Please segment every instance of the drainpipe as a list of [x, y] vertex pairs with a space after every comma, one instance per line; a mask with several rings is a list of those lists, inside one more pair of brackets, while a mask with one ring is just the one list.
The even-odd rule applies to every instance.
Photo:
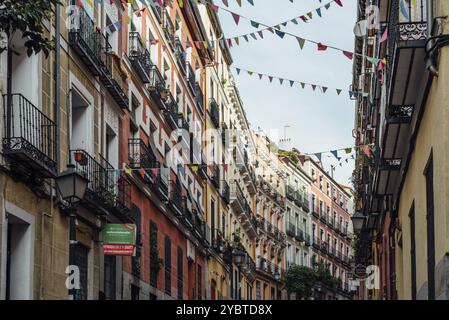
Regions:
[[57, 131], [56, 134], [55, 157], [56, 165], [59, 173], [60, 163], [60, 134], [61, 114], [60, 110], [61, 100], [60, 89], [61, 77], [60, 66], [61, 68], [60, 47], [60, 4], [56, 4], [55, 11], [55, 65], [55, 119]]
[[12, 114], [12, 52], [11, 43], [10, 45], [12, 34], [8, 40], [9, 46], [8, 44], [7, 57], [7, 91], [6, 122], [6, 138], [10, 138], [11, 136]]

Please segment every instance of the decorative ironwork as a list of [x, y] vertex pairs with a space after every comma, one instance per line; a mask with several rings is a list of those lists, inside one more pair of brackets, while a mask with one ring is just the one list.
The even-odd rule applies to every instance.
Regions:
[[219, 128], [220, 123], [220, 119], [219, 108], [217, 103], [215, 99], [211, 98], [210, 101], [210, 106], [209, 111], [210, 117], [212, 122], [216, 128]]
[[150, 83], [151, 79], [151, 70], [153, 65], [151, 61], [150, 53], [149, 52], [142, 43], [139, 33], [134, 31], [129, 33], [129, 54], [130, 60], [133, 66], [136, 70], [143, 83]]
[[[3, 95], [4, 117], [5, 138], [3, 138], [3, 152], [7, 155], [19, 161], [25, 166], [29, 166], [39, 174], [45, 177], [54, 177], [57, 172], [56, 153], [56, 137], [57, 127], [55, 123], [21, 94], [10, 94], [11, 110], [7, 109], [8, 101], [7, 95]], [[33, 163], [27, 163], [30, 159]]]

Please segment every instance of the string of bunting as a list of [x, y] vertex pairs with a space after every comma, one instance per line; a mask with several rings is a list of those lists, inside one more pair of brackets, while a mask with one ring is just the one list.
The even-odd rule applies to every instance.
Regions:
[[[362, 149], [363, 153], [367, 156], [370, 157], [372, 154], [372, 149], [374, 146], [374, 144], [363, 144], [365, 145], [361, 145], [343, 148], [332, 150], [325, 151], [313, 153], [308, 153], [299, 155], [299, 160], [303, 165], [305, 161], [307, 156], [315, 156], [321, 163], [322, 157], [322, 155], [328, 153], [332, 154], [339, 162], [343, 158], [339, 156], [339, 152], [344, 151], [346, 155], [347, 154], [352, 154], [353, 150]], [[351, 158], [353, 157], [352, 155]]]
[[[261, 81], [264, 77], [268, 78], [269, 82], [272, 83], [273, 79], [277, 79], [280, 85], [289, 84], [292, 88], [295, 83], [300, 85], [303, 90], [307, 85], [314, 91], [319, 88], [323, 94], [328, 92], [329, 87], [322, 85], [310, 83], [298, 80], [287, 79], [272, 75], [257, 72], [239, 67], [234, 67], [236, 71], [237, 75], [241, 75], [241, 71], [245, 71], [249, 76], [257, 75]], [[348, 90], [349, 98], [357, 97], [360, 95], [366, 98], [369, 94], [366, 92]], [[333, 88], [338, 96], [345, 90], [338, 88]]]
[[[280, 30], [281, 25], [272, 26], [256, 21], [225, 8], [204, 0], [194, 0], [201, 4], [207, 5], [216, 12], [222, 10], [230, 13], [236, 25], [238, 25], [241, 18], [250, 21], [253, 26], [262, 26], [272, 33], [278, 35], [282, 40], [286, 36], [292, 37], [296, 39], [301, 50], [303, 50], [307, 42], [316, 45], [318, 51], [326, 51], [330, 49], [342, 52], [344, 56], [351, 60], [356, 56], [359, 56], [366, 59], [371, 63], [377, 66], [384, 61], [383, 60], [375, 57], [367, 56], [366, 55], [351, 51], [342, 49], [334, 46], [324, 44], [321, 42], [314, 40], [305, 38], [289, 32]], [[248, 35], [255, 40], [264, 39], [263, 34], [263, 29], [255, 32], [239, 36], [219, 40], [222, 41], [227, 41], [229, 47], [233, 47], [233, 40], [235, 45], [240, 45], [239, 37], [243, 37], [245, 40], [249, 41]], [[341, 0], [333, 1], [334, 2], [342, 5]], [[260, 38], [256, 38], [258, 34]]]

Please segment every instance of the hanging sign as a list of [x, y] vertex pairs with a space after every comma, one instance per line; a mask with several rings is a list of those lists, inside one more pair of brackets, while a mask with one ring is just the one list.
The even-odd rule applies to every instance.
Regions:
[[123, 255], [132, 256], [134, 253], [135, 244], [136, 240], [136, 226], [133, 224], [106, 224], [106, 225], [103, 231], [103, 253], [106, 255]]

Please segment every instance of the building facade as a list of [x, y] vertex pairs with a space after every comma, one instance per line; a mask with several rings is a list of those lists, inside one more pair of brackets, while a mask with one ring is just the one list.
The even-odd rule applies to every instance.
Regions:
[[[311, 181], [310, 192], [311, 214], [312, 218], [311, 225], [311, 240], [312, 244], [311, 265], [322, 264], [328, 268], [332, 276], [341, 281], [337, 294], [332, 293], [334, 296], [326, 298], [336, 298], [338, 294], [348, 299], [350, 290], [349, 285], [350, 274], [352, 270], [350, 265], [352, 253], [351, 245], [352, 241], [352, 226], [350, 212], [350, 199], [351, 195], [326, 172], [321, 165], [310, 158], [306, 156], [301, 164], [301, 168], [310, 176]], [[325, 296], [321, 297], [318, 292], [318, 298], [325, 298]], [[323, 294], [327, 294], [323, 289]]]
[[[388, 57], [385, 61], [376, 65], [358, 58], [354, 63], [354, 86], [368, 94], [356, 96], [356, 120], [354, 132], [357, 144], [374, 146], [369, 150], [359, 150], [354, 178], [356, 195], [356, 210], [364, 214], [366, 219], [359, 235], [357, 260], [362, 264], [378, 266], [380, 275], [379, 286], [367, 288], [360, 293], [361, 298], [380, 299], [448, 299], [447, 264], [447, 209], [446, 141], [447, 119], [445, 90], [442, 86], [447, 70], [447, 51], [444, 41], [447, 27], [444, 21], [449, 9], [448, 3], [440, 1], [420, 0], [415, 2], [377, 1], [380, 11], [380, 29], [368, 31], [365, 36], [356, 39], [357, 51], [381, 59]], [[367, 1], [359, 1], [359, 20], [365, 20]], [[378, 41], [386, 31], [388, 38], [385, 42]]]
[[[28, 57], [20, 34], [10, 40], [19, 55], [13, 55], [9, 64], [7, 52], [0, 54], [1, 127], [0, 188], [0, 299], [68, 299], [66, 281], [69, 271], [69, 204], [61, 198], [56, 186], [56, 177], [70, 165], [88, 180], [86, 195], [76, 207], [75, 264], [79, 272], [80, 288], [76, 290], [75, 299], [127, 299], [136, 300], [159, 299], [282, 299], [283, 273], [292, 263], [312, 266], [312, 177], [308, 169], [294, 166], [284, 159], [280, 162], [271, 142], [264, 134], [251, 130], [237, 86], [230, 71], [232, 60], [226, 41], [218, 41], [223, 35], [217, 13], [208, 6], [191, 1], [98, 1], [64, 1], [59, 10], [60, 18], [44, 22], [45, 36], [58, 38], [61, 44], [47, 57], [41, 53]], [[104, 254], [103, 231], [109, 224], [132, 224], [137, 228], [134, 255], [128, 256]], [[341, 206], [333, 209], [344, 216]]]

